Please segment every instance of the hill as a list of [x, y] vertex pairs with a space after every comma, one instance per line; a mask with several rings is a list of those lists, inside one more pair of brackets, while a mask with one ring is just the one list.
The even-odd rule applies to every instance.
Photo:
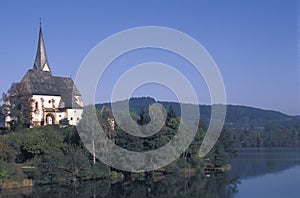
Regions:
[[[277, 111], [271, 110], [265, 110], [257, 108], [245, 106], [235, 105], [227, 105], [226, 122], [225, 120], [226, 126], [232, 129], [239, 128], [263, 128], [266, 124], [270, 124], [281, 125], [290, 128], [300, 125], [300, 116], [290, 116]], [[155, 99], [148, 97], [143, 97], [139, 98], [131, 98], [129, 101], [130, 111], [134, 112], [138, 115], [142, 109], [147, 110], [150, 105], [154, 103], [159, 103], [165, 106], [167, 110], [171, 105], [176, 113], [176, 114], [180, 116], [180, 104], [176, 102], [156, 101]], [[203, 121], [208, 124], [210, 119], [211, 111], [211, 105], [199, 105], [200, 111], [200, 116]], [[104, 106], [112, 107], [110, 103], [103, 103], [95, 105], [100, 109]]]
[[[227, 110], [225, 122], [225, 126], [233, 132], [235, 133], [235, 137], [237, 144], [244, 146], [291, 146], [300, 145], [300, 116], [290, 116], [274, 110], [265, 110], [246, 106], [232, 105], [227, 105]], [[157, 102], [165, 106], [167, 110], [171, 106], [172, 106], [177, 115], [180, 116], [180, 104], [176, 102], [156, 101], [155, 99], [148, 97], [143, 97], [139, 98], [130, 98], [129, 103], [130, 111], [134, 112], [138, 115], [142, 109], [147, 110], [150, 105]], [[211, 105], [199, 105], [200, 109], [200, 118], [207, 124], [209, 123], [211, 112]], [[104, 103], [95, 105], [100, 109], [104, 106], [112, 107], [110, 103]]]

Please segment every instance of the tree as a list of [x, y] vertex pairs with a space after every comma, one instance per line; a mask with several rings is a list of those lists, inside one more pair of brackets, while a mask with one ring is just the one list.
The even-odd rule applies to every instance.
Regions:
[[9, 163], [14, 161], [12, 160], [14, 160], [16, 156], [16, 152], [12, 147], [5, 143], [1, 141], [0, 144], [0, 162], [4, 162]]
[[6, 166], [1, 162], [0, 163], [0, 184], [4, 181], [9, 178], [9, 172]]
[[167, 118], [166, 121], [168, 122], [173, 118], [177, 118], [177, 116], [173, 107], [171, 106], [173, 105], [171, 105], [168, 110], [167, 114]]
[[207, 131], [207, 127], [203, 120], [199, 120], [198, 124], [198, 128], [197, 133], [196, 133], [194, 138], [187, 151], [188, 154], [189, 153], [188, 157], [189, 155], [188, 161], [192, 163], [198, 163], [200, 159], [199, 156], [199, 150], [201, 146], [203, 140], [206, 132]]
[[230, 158], [231, 158], [237, 155], [236, 154], [235, 145], [233, 140], [232, 133], [228, 128], [224, 127], [221, 132], [220, 136], [217, 142], [207, 156], [207, 157], [209, 160], [210, 164], [216, 167], [220, 167], [230, 162]]
[[180, 122], [175, 112], [175, 111], [172, 106], [170, 106], [167, 113], [166, 123], [166, 127], [167, 126], [174, 130], [177, 130], [179, 126]]
[[145, 113], [147, 112], [144, 111], [144, 108], [141, 108], [141, 109], [138, 120], [137, 121], [137, 122], [140, 126], [148, 124], [151, 120], [150, 119], [149, 115]]
[[97, 114], [99, 122], [104, 132], [106, 133], [107, 137], [113, 141], [115, 141], [116, 134], [115, 133], [115, 121], [111, 109], [105, 106], [103, 106], [100, 112], [98, 111], [99, 116]]
[[65, 126], [69, 126], [70, 124], [69, 125], [69, 120], [66, 118], [65, 118], [59, 121], [59, 123], [60, 125]]
[[59, 166], [60, 171], [61, 169], [63, 175], [65, 179], [73, 181], [81, 180], [85, 180], [92, 177], [92, 166], [91, 162], [88, 157], [87, 153], [82, 149], [79, 147], [69, 146], [65, 149], [63, 149], [64, 157], [63, 161]]
[[[3, 127], [1, 125], [2, 123], [1, 122], [4, 121], [7, 113], [6, 109], [5, 104], [3, 104], [0, 106], [0, 127]], [[1, 97], [0, 101], [3, 102], [1, 101], [2, 99]], [[4, 93], [3, 95], [5, 95]]]
[[32, 95], [29, 90], [27, 85], [25, 83], [21, 82], [19, 83], [13, 83], [11, 87], [8, 91], [7, 94], [3, 94], [3, 99], [5, 102], [9, 112], [9, 116], [11, 117], [11, 124], [13, 128], [26, 125], [28, 126], [30, 125], [31, 101]]
[[62, 170], [59, 167], [64, 163], [65, 159], [63, 154], [61, 150], [57, 150], [57, 151], [50, 150], [47, 154], [42, 156], [40, 162], [38, 163], [37, 168], [35, 172], [35, 182], [38, 184], [46, 184], [57, 183], [59, 182], [59, 178], [62, 174]]

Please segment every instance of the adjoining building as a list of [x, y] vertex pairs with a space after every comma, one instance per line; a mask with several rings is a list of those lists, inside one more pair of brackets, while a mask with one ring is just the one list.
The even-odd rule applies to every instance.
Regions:
[[[83, 111], [83, 102], [79, 91], [71, 78], [67, 77], [63, 77], [53, 76], [51, 70], [48, 60], [41, 26], [40, 26], [38, 43], [35, 61], [32, 69], [29, 69], [20, 82], [25, 84], [31, 96], [30, 105], [31, 103], [30, 122], [30, 127], [57, 124], [59, 124], [61, 120], [66, 119], [68, 120], [70, 125], [77, 125], [81, 118]], [[8, 122], [12, 119], [6, 118], [7, 122]], [[9, 126], [9, 123], [5, 124]]]

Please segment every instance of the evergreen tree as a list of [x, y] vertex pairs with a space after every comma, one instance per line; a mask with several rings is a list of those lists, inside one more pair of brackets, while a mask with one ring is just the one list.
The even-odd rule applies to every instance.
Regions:
[[146, 125], [147, 124], [151, 121], [149, 116], [144, 110], [144, 108], [141, 108], [141, 110], [139, 114], [139, 119], [138, 117], [137, 123], [142, 126], [142, 125]]

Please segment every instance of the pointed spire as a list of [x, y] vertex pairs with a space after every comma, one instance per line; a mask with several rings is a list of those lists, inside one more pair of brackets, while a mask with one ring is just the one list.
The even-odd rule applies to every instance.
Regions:
[[41, 71], [50, 72], [51, 72], [48, 61], [47, 57], [46, 50], [45, 46], [42, 32], [41, 19], [40, 20], [40, 25], [39, 36], [37, 50], [36, 56], [34, 64], [33, 69]]

